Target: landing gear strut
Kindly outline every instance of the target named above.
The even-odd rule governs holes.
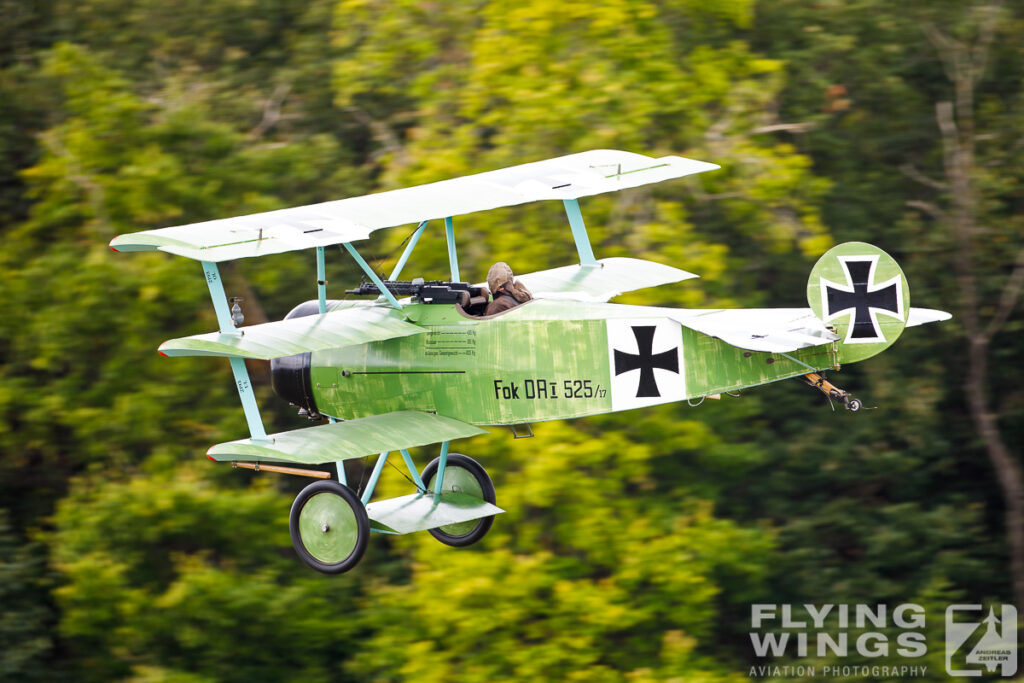
[[[862,403],[859,399],[853,398],[850,393],[835,386],[828,381],[822,376],[816,373],[809,373],[801,377],[806,383],[817,388],[828,397],[837,401],[842,404],[845,408],[851,412],[859,412],[862,408]]]

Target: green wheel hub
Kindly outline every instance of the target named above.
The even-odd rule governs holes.
[[[467,456],[457,453],[448,453],[441,489],[441,493],[454,499],[483,501],[494,506],[496,499],[494,486],[487,472],[478,462]],[[477,542],[487,534],[491,527],[494,519],[493,515],[461,522],[457,522],[429,529],[429,533],[436,539],[445,544],[454,547],[466,547]],[[440,458],[435,458],[423,469],[422,478],[425,482],[426,495],[432,495],[440,465]]]
[[[365,552],[370,532],[366,509],[358,497],[346,486],[331,480],[321,480],[308,485],[298,495],[292,505],[289,520],[289,530],[293,545],[300,558],[311,568],[326,574],[338,574],[348,571],[357,565]]]
[[[326,564],[334,564],[342,562],[350,556],[356,548],[359,536],[359,528],[355,513],[347,501],[334,493],[322,492],[314,495],[304,504],[299,515],[299,530],[302,543],[306,549],[315,559]]]
[[[442,492],[461,492],[483,499],[483,488],[472,472],[458,465],[450,464],[445,469],[444,480],[442,486]],[[452,536],[461,536],[470,533],[480,524],[481,520],[471,520],[466,522],[462,522],[438,527],[441,531]],[[428,491],[433,491],[435,483],[436,476],[430,479],[426,486]]]

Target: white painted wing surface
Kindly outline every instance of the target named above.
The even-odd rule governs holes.
[[[159,352],[166,356],[210,356],[259,359],[268,360],[308,352],[354,345],[423,333],[427,329],[405,321],[399,312],[387,306],[359,306],[326,312],[325,314],[306,316],[238,328],[237,333],[224,333],[216,332],[169,340],[159,346]]]
[[[269,435],[267,440],[242,439],[212,446],[206,454],[215,461],[288,462],[302,464],[324,464],[383,452],[409,448],[484,434],[485,430],[445,416],[417,411],[398,411],[355,419],[325,424]]]
[[[933,309],[919,308],[910,307],[908,318],[906,323],[906,327],[911,327],[934,322],[938,322],[948,320],[952,318],[951,314],[947,312]]]
[[[782,353],[829,343],[838,340],[839,336],[828,330],[809,308],[777,308],[773,309],[729,309],[675,310],[669,316],[684,326],[712,337],[718,338],[735,347],[754,351]]]
[[[531,292],[537,299],[561,299],[588,302],[605,302],[624,292],[667,284],[698,277],[694,274],[677,268],[646,260],[621,257],[600,259],[596,265],[572,265],[516,276]],[[485,282],[476,286],[486,286]]]
[[[673,156],[657,158],[618,150],[595,150],[408,188],[287,209],[126,234],[116,237],[109,245],[117,251],[159,250],[198,260],[217,262],[367,239],[374,230],[543,200],[574,199],[658,182],[719,168],[714,164]]]

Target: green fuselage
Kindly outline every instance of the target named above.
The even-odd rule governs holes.
[[[837,360],[830,344],[779,355],[740,349],[683,326],[667,317],[671,309],[538,299],[487,320],[467,317],[451,305],[407,304],[403,310],[411,321],[430,330],[426,333],[312,353],[310,377],[318,412],[345,420],[401,410],[431,411],[477,425],[502,425],[579,417],[710,395],[755,386],[834,366]]]

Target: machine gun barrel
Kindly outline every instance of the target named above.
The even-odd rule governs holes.
[[[413,296],[418,295],[424,286],[449,286],[453,283],[441,281],[426,281],[420,277],[416,279],[404,281],[400,280],[387,280],[383,281],[384,286],[395,296]],[[380,295],[381,292],[377,285],[371,282],[362,282],[357,289],[346,290],[346,294],[359,295]]]
[[[383,281],[383,285],[396,297],[415,296],[420,303],[441,304],[451,304],[460,303],[466,306],[477,303],[472,297],[481,297],[482,292],[480,287],[474,287],[467,283],[443,281],[439,280],[427,281],[422,278],[417,278],[410,281]],[[346,290],[346,294],[361,296],[374,296],[382,294],[377,285],[371,282],[362,282],[358,288]],[[482,303],[486,303],[486,299],[482,299]]]

